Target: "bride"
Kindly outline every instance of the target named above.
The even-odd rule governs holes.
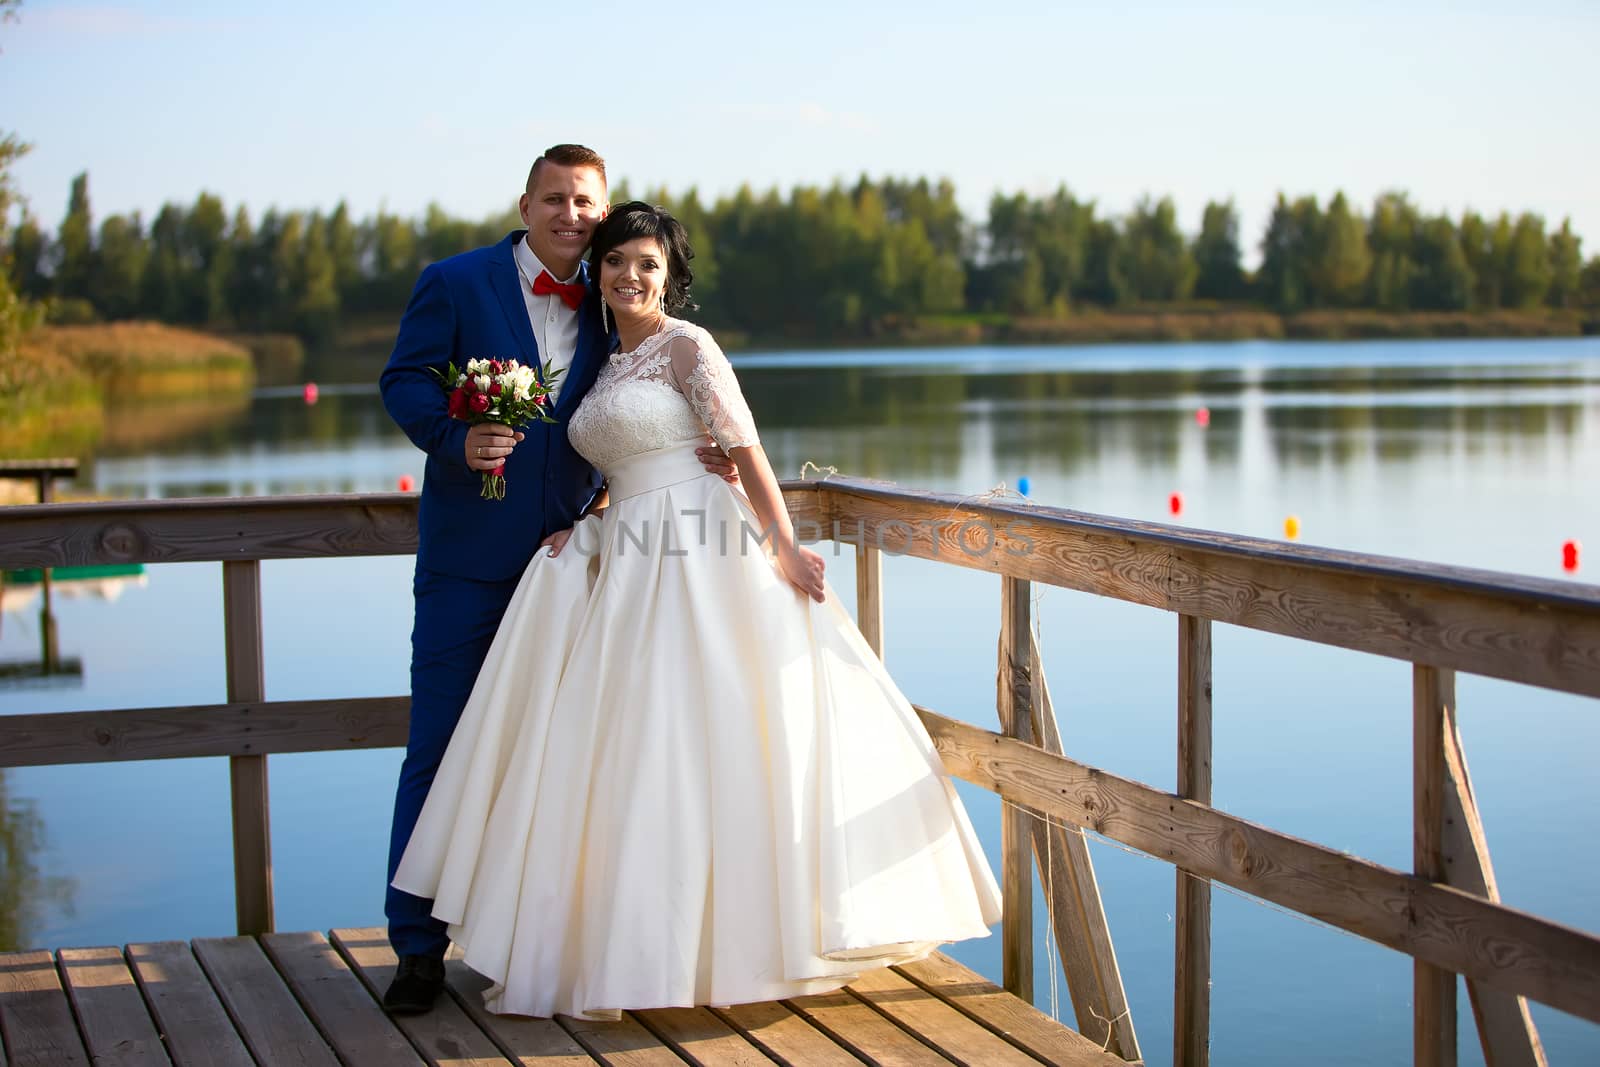
[[[589,260],[621,342],[568,424],[571,444],[605,475],[610,505],[547,540],[526,570],[480,673],[394,879],[396,888],[429,899],[470,966],[492,980],[486,1007],[499,1013],[614,1018],[619,1010],[763,1001],[834,990],[866,970],[917,959],[944,942],[986,935],[1000,916],[999,891],[964,810],[922,725],[824,581],[822,557],[797,544],[781,495],[730,364],[705,329],[667,315],[687,303],[691,253],[682,226],[669,214],[636,201],[617,207],[595,230]],[[694,451],[708,432],[735,462],[746,495],[703,468]]]

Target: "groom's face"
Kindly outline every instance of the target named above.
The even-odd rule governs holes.
[[[520,198],[519,209],[522,221],[528,227],[528,243],[541,262],[564,278],[577,269],[578,262],[589,243],[595,227],[604,217],[608,206],[604,179],[595,168],[581,166],[571,167],[545,162],[538,167],[533,186]]]

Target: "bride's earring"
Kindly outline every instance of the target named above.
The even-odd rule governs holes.
[[[604,297],[601,297],[601,308],[603,327],[603,332],[609,335],[610,328],[607,305]]]

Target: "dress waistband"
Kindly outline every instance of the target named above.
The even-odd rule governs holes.
[[[636,454],[620,461],[605,471],[610,503],[615,503],[646,492],[691,480],[698,477],[716,477],[706,470],[696,454],[700,441],[692,441]]]

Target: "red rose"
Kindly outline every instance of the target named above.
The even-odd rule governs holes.
[[[547,398],[545,394],[537,394],[531,397],[532,403],[536,406],[543,406],[546,402]]]
[[[497,397],[501,395],[502,385],[497,381],[491,383],[489,394]]]
[[[469,402],[472,410],[480,414],[486,412],[490,406],[490,401],[489,397],[480,393],[475,393],[471,397]]]
[[[491,359],[489,362],[489,370],[490,374],[495,375],[502,373],[503,368],[501,362],[496,359]]]
[[[469,404],[466,389],[458,388],[449,393],[447,413],[449,417],[458,419],[465,418],[468,413]]]

